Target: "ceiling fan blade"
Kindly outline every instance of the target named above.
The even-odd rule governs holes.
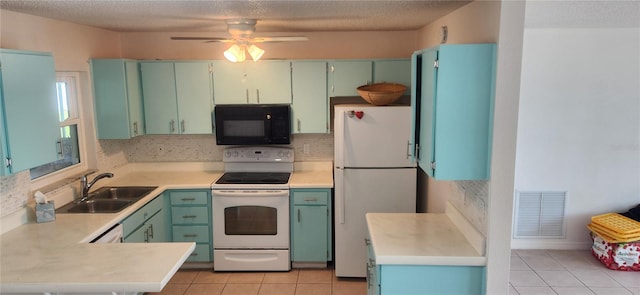
[[[218,42],[233,41],[227,38],[215,37],[173,37],[173,36],[169,38],[172,40],[188,40],[205,41]]]
[[[250,42],[256,43],[269,42],[279,42],[300,41],[307,41],[309,37],[299,36],[274,36],[272,37],[255,37],[250,39]]]

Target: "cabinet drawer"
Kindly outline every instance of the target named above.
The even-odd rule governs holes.
[[[157,197],[139,209],[131,215],[125,219],[122,223],[125,237],[131,233],[148,219],[152,217],[155,213],[161,210],[163,206],[163,199],[162,195]]]
[[[208,224],[209,220],[208,207],[172,207],[172,224]]]
[[[324,191],[295,191],[293,194],[293,199],[294,205],[328,205],[328,192]]]
[[[212,234],[209,230],[209,226],[173,226],[173,242],[190,242],[205,243],[209,243],[209,238]]]
[[[209,193],[208,191],[176,191],[174,192],[170,192],[170,199],[171,205],[208,205]]]
[[[211,253],[209,244],[200,244],[196,245],[194,250],[187,259],[187,262],[207,262],[212,261],[211,257]]]

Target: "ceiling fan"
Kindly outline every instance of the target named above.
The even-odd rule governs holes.
[[[232,62],[241,62],[245,60],[245,49],[254,61],[258,61],[265,51],[254,44],[254,43],[277,42],[300,41],[305,41],[309,38],[302,36],[282,36],[260,37],[253,37],[252,35],[255,31],[257,20],[244,18],[226,19],[227,28],[230,38],[214,37],[178,37],[172,36],[170,40],[196,40],[208,42],[215,42],[234,43],[231,47],[224,52],[225,57]]]

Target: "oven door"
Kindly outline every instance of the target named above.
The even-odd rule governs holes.
[[[214,249],[289,249],[289,190],[212,190],[213,203],[213,223]]]

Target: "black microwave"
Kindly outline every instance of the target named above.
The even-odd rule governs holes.
[[[274,104],[252,105],[217,105],[214,110],[216,129],[216,143],[219,145],[253,145],[276,144],[290,144],[291,134],[291,111],[289,105]]]

